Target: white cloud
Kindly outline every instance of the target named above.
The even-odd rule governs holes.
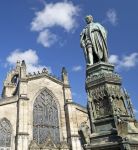
[[[111,55],[109,58],[109,62],[115,64],[117,69],[124,69],[122,68],[127,69],[129,69],[136,66],[138,62],[138,53],[135,52],[127,56],[123,56],[120,60],[119,56],[115,55]]]
[[[48,72],[51,72],[51,69],[49,67],[43,66],[39,64],[39,59],[38,55],[37,55],[35,50],[29,49],[25,51],[22,51],[18,49],[16,50],[15,50],[8,56],[6,60],[8,64],[8,65],[12,66],[16,66],[15,65],[18,59],[20,61],[25,60],[27,67],[27,71],[29,72],[33,72],[40,71],[44,68],[46,68],[50,71]]]
[[[78,14],[79,9],[78,6],[73,5],[73,3],[65,1],[63,2],[58,2],[54,4],[53,3],[47,4],[46,4],[44,9],[42,11],[36,12],[36,16],[33,20],[31,24],[31,29],[34,31],[40,31],[46,28],[49,28],[55,26],[59,26],[63,27],[66,31],[69,31],[74,28],[75,24],[76,26],[76,21],[75,16],[79,15]]]
[[[41,44],[45,47],[49,47],[57,41],[57,36],[49,31],[48,29],[45,30],[40,32],[38,38],[37,37],[37,42]]]
[[[82,70],[82,66],[74,66],[72,69],[72,71],[77,72]]]
[[[77,24],[76,18],[78,15],[79,11],[79,7],[74,5],[73,4],[72,2],[64,1],[65,2],[61,2],[45,4],[45,8],[43,10],[36,12],[35,17],[34,17],[32,22],[31,23],[31,30],[34,31],[41,32],[38,38],[39,39],[40,39],[40,35],[45,34],[46,36],[46,40],[40,40],[45,42],[39,42],[44,45],[43,46],[47,47],[47,45],[52,45],[48,43],[52,41],[48,39],[46,33],[47,35],[46,31],[50,30],[50,28],[58,26],[64,28],[66,32],[73,31]],[[53,44],[55,41],[55,40],[52,40]],[[54,36],[56,35],[54,34],[53,34]],[[49,32],[52,34],[50,31]],[[53,39],[53,35],[52,38]],[[44,35],[43,36],[44,38]]]
[[[109,60],[110,63],[117,64],[119,61],[119,57],[116,55],[110,55]]]
[[[37,52],[31,49],[27,50],[23,52],[17,49],[18,50],[14,50],[11,54],[11,55],[7,57],[7,61],[12,65],[14,65],[17,61],[18,60],[25,60],[27,64],[37,64],[38,62],[38,57],[36,53]]]
[[[117,13],[115,9],[109,9],[106,13],[107,21],[109,22],[113,25],[117,25],[118,20]]]
[[[122,67],[127,67],[128,68],[135,67],[138,61],[138,53],[133,53],[128,56],[124,56],[121,64]]]

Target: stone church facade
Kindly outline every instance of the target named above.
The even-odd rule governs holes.
[[[67,73],[64,67],[62,70],[61,79],[59,79],[53,76],[45,69],[40,73],[40,72],[32,74],[27,74],[26,69],[26,65],[24,61],[20,62],[17,62],[15,69],[8,73],[6,79],[4,83],[2,94],[2,98],[0,102],[0,150],[54,150],[82,150],[80,139],[78,132],[80,126],[82,122],[86,122],[88,118],[87,109],[84,107],[74,102],[73,101]]]

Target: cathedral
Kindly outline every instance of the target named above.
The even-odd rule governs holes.
[[[48,73],[48,72],[45,68],[40,72],[32,74],[27,74],[25,61],[20,62],[18,61],[16,65],[15,69],[8,73],[6,79],[4,83],[2,94],[2,98],[0,101],[0,150],[60,150],[81,150],[81,145],[80,138],[78,132],[81,123],[86,121],[88,117],[86,108],[74,102],[73,101],[67,72],[65,68],[62,69],[61,74],[61,79],[58,78]]]

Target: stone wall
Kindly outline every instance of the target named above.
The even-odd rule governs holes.
[[[72,147],[73,150],[80,150],[82,149],[79,135],[78,131],[80,127],[81,123],[87,121],[88,117],[87,111],[86,108],[83,107],[75,103],[71,102],[72,103],[67,103],[65,107],[66,115],[68,119],[67,120],[67,125],[68,137],[68,141]]]

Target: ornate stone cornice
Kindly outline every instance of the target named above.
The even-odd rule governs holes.
[[[63,81],[59,78],[54,75],[50,74],[47,70],[43,69],[41,73],[39,72],[35,73],[34,71],[34,74],[29,73],[27,76],[27,80],[30,81],[30,80],[39,79],[43,77],[46,77],[55,82],[61,85],[63,85]]]
[[[117,84],[121,85],[121,78],[118,74],[114,73],[107,73],[103,72],[105,73],[100,73],[96,75],[97,74],[92,74],[88,76],[87,76],[86,80],[86,84],[87,88],[94,87],[94,86],[98,86],[100,84],[108,83]]]

